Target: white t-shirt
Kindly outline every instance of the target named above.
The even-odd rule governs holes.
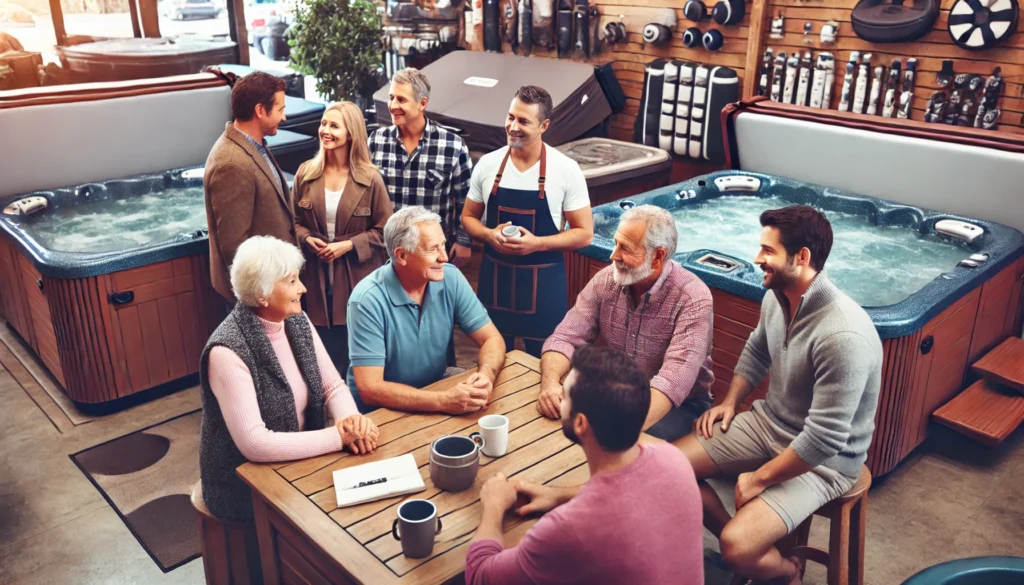
[[[575,211],[591,205],[585,177],[577,162],[553,147],[547,146],[545,150],[547,159],[546,168],[545,198],[548,203],[551,215],[556,227],[560,229],[564,227],[563,211]],[[486,220],[486,205],[490,195],[495,176],[509,147],[507,146],[482,156],[474,167],[470,184],[469,200],[486,204],[482,219]],[[539,161],[526,171],[521,173],[510,158],[506,165],[500,185],[503,188],[537,191],[540,169]]]
[[[335,228],[338,205],[339,205],[343,190],[333,191],[325,189],[325,204],[327,235],[328,241],[333,242],[335,238]]]

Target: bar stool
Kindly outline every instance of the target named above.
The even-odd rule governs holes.
[[[777,543],[780,550],[786,557],[795,556],[827,566],[827,585],[864,585],[864,548],[866,524],[867,492],[871,485],[872,477],[867,467],[863,465],[859,477],[854,486],[843,495],[826,504],[809,517],[789,535]],[[829,550],[812,547],[808,544],[811,523],[815,515],[830,518]],[[741,585],[748,580],[740,575],[735,575],[731,585]]]
[[[263,583],[258,550],[258,542],[254,527],[246,524],[224,521],[211,514],[203,501],[201,480],[194,487],[191,494],[191,502],[198,515],[202,557],[207,585],[247,585],[251,583]]]

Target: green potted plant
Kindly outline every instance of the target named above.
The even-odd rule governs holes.
[[[317,93],[333,101],[349,100],[366,109],[372,101],[372,94],[383,84],[382,45],[381,19],[375,4],[368,0],[306,0],[298,3],[294,23],[289,32],[289,44],[292,48],[290,58],[295,71],[315,77]]]

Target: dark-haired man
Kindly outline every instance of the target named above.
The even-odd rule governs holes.
[[[214,145],[207,159],[204,174],[204,191],[209,234],[211,279],[214,287],[228,302],[234,302],[229,275],[229,269],[239,245],[252,236],[266,235],[296,244],[295,222],[290,191],[284,174],[266,145],[265,137],[275,135],[280,123],[286,119],[284,115],[286,82],[281,78],[262,72],[255,72],[238,79],[231,92],[232,122],[228,123],[223,134]]]
[[[534,86],[522,86],[512,99],[505,125],[509,145],[483,156],[473,171],[469,196],[463,209],[462,222],[469,235],[485,244],[479,277],[478,296],[506,341],[509,350],[514,349],[514,337],[522,337],[527,352],[539,358],[545,340],[565,316],[568,308],[564,251],[578,250],[593,240],[593,219],[585,176],[577,163],[556,149],[545,146],[543,135],[551,125],[552,99],[547,90]],[[502,231],[508,226],[515,226],[511,237]]]
[[[601,346],[584,346],[575,352],[561,405],[563,434],[584,450],[592,478],[580,487],[550,487],[518,479],[510,481],[500,473],[490,478],[481,490],[482,519],[467,555],[466,582],[470,585],[559,585],[606,583],[665,585],[695,585],[704,583],[700,494],[691,467],[675,448],[665,443],[637,443],[650,405],[647,376],[622,352]],[[530,501],[514,511],[520,516],[548,511],[515,547],[504,549],[503,517],[521,495]]]
[[[699,480],[725,475],[738,476],[735,491],[736,516],[731,518],[712,488],[701,480],[705,526],[720,538],[722,557],[741,574],[756,580],[800,584],[799,560],[783,558],[774,544],[823,505],[847,491],[856,483],[870,443],[881,378],[882,346],[872,320],[860,306],[840,291],[822,272],[834,239],[830,223],[822,213],[808,206],[794,206],[763,212],[760,250],[754,261],[763,271],[763,285],[770,291],[763,299],[759,323],[750,336],[739,359],[727,397],[697,420],[697,431],[677,443],[692,464]],[[769,372],[770,384],[766,399],[755,401],[750,412],[736,413],[738,407]]]

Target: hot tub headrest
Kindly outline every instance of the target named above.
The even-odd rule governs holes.
[[[916,206],[993,221],[1024,230],[1024,198],[1021,194],[1020,177],[1024,177],[1024,136],[906,120],[872,117],[826,110],[809,110],[756,98],[730,106],[722,113],[728,145],[727,163],[731,168],[780,176]]]
[[[24,193],[202,164],[230,118],[230,88],[226,80],[212,73],[128,81],[80,84],[0,92],[0,123],[6,144],[13,145],[0,159],[0,196]]]

